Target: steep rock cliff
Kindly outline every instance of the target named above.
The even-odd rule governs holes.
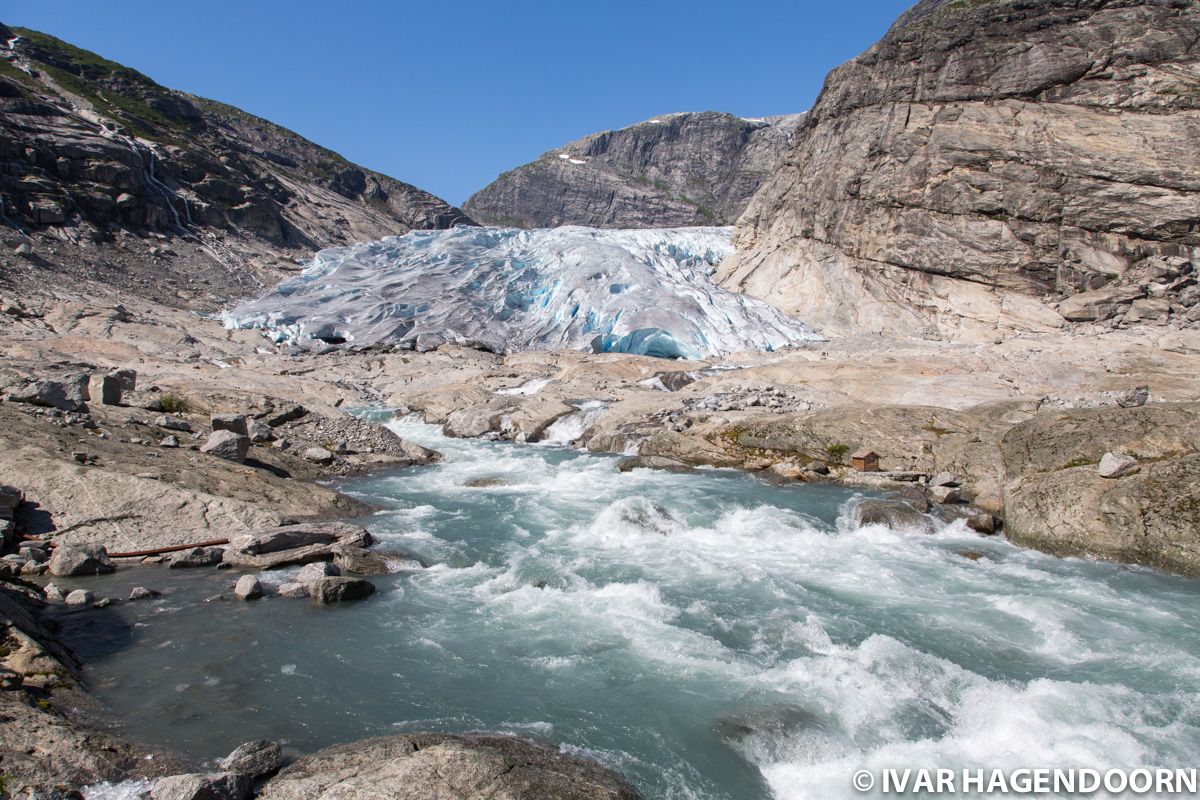
[[[1195,278],[1200,239],[1200,7],[1191,0],[925,0],[906,13],[877,45],[831,73],[785,164],[761,189],[738,224],[735,256],[724,263],[717,277],[722,285],[769,300],[828,334],[870,329],[886,333],[972,339],[1006,329],[1043,329],[1081,321],[1116,323],[1141,319],[1189,324],[1198,318]]]
[[[41,33],[0,26],[0,208],[5,246],[0,258],[4,279],[19,286],[78,288],[87,281],[177,304],[207,307],[274,281],[291,260],[325,247],[426,228],[443,228],[471,221],[461,211],[412,186],[355,165],[288,130],[223,104],[164,88],[142,74]]]
[[[541,155],[539,159],[504,174],[466,201],[464,209],[483,223],[531,228],[570,225],[618,228],[642,228],[732,224],[744,210],[754,192],[776,168],[789,148],[804,114],[752,119],[714,112],[668,114],[615,131],[593,134]]]

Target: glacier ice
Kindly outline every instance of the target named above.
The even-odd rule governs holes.
[[[604,230],[580,227],[529,230],[498,228],[460,227],[449,230],[421,231],[319,252],[300,275],[284,281],[261,297],[225,312],[227,328],[262,328],[276,343],[314,340],[360,347],[385,342],[422,349],[447,340],[505,353],[530,349],[590,349],[595,352],[626,352],[670,358],[697,358],[748,350],[770,350],[819,338],[804,325],[764,302],[718,288],[709,276],[732,249],[730,227],[632,230]]]

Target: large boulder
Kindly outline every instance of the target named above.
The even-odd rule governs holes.
[[[62,577],[71,576],[81,576],[111,573],[115,571],[116,567],[109,557],[105,547],[97,544],[74,544],[62,543],[55,547],[49,561],[49,572],[53,575]]]
[[[895,530],[931,534],[935,529],[933,520],[904,501],[867,499],[861,502],[855,509],[855,520],[860,525],[881,525]]]
[[[275,527],[232,539],[224,554],[224,561],[236,567],[261,570],[268,570],[290,565],[333,560],[336,547],[366,547],[373,541],[369,532],[361,527],[339,522],[327,522]]]
[[[248,800],[252,792],[252,781],[248,775],[231,772],[220,773],[198,773],[175,775],[159,779],[153,786],[150,793],[150,800]]]
[[[86,402],[89,398],[88,387],[89,376],[85,374],[66,377],[59,380],[49,380],[31,381],[22,388],[8,391],[8,397],[10,401],[60,409],[64,411],[77,412],[87,411]]]
[[[374,584],[363,578],[332,576],[325,576],[317,579],[308,584],[308,594],[314,600],[321,605],[364,599],[373,594],[376,590]]]
[[[247,436],[227,430],[216,430],[210,435],[205,443],[200,447],[200,451],[228,460],[240,463],[244,462],[250,448],[250,440]]]
[[[621,776],[595,762],[514,737],[480,734],[463,735],[416,733],[370,739],[329,748],[297,760],[268,782],[259,796],[260,800],[349,800],[353,798],[375,798],[393,800],[429,800],[433,798],[465,800],[638,800],[640,794]]]
[[[220,767],[229,772],[247,775],[255,779],[260,779],[277,772],[284,762],[282,749],[278,743],[270,740],[260,740],[243,743],[219,763]]]

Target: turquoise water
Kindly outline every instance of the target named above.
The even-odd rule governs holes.
[[[850,524],[854,493],[838,486],[777,487],[731,471],[618,473],[614,459],[562,449],[445,439],[432,427],[400,421],[398,432],[447,454],[441,465],[356,481],[345,488],[386,508],[367,522],[384,547],[415,553],[431,566],[417,573],[375,579],[382,592],[364,603],[326,609],[276,597],[252,604],[196,601],[232,585],[236,574],[138,569],[86,582],[103,594],[122,594],[131,584],[167,588],[163,599],[66,617],[67,635],[88,661],[89,679],[132,735],[212,759],[250,738],[281,737],[293,753],[369,735],[406,730],[508,730],[595,756],[625,773],[648,798],[854,798],[849,776],[860,767],[1193,766],[1200,749],[1200,583],[1141,570],[1046,556],[972,534],[957,523],[927,537]],[[499,478],[503,485],[467,487],[480,478]]]

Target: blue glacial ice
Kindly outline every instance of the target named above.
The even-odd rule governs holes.
[[[442,231],[421,231],[319,252],[301,274],[283,282],[263,296],[225,312],[226,328],[261,328],[277,343],[302,343],[315,340],[358,347],[382,343],[425,348],[446,340],[505,353],[533,349],[589,349],[594,352],[625,352],[669,358],[698,358],[749,350],[771,350],[819,338],[803,324],[762,301],[718,288],[709,277],[721,260],[732,252],[732,228],[707,227],[647,230],[603,230],[580,227],[532,230],[463,227]]]

